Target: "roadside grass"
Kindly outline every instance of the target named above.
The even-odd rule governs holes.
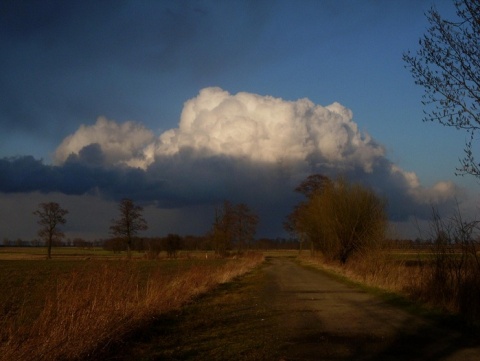
[[[302,256],[297,259],[301,264],[318,269],[336,279],[345,283],[353,285],[378,296],[386,302],[414,314],[436,320],[438,322],[450,324],[456,327],[466,327],[476,332],[480,330],[479,321],[475,314],[464,312],[457,307],[452,295],[448,303],[444,300],[445,294],[440,295],[434,290],[430,290],[428,283],[432,273],[436,271],[435,260],[437,256],[424,252],[419,253],[411,252],[399,252],[389,250],[353,258],[346,264],[326,260],[321,256]],[[455,261],[459,255],[452,254],[450,260]],[[475,289],[471,290],[475,295]]]
[[[276,318],[276,312],[268,303],[272,301],[262,296],[262,289],[268,286],[265,274],[259,267],[247,274],[221,285],[211,292],[202,296],[179,310],[167,313],[156,319],[145,334],[137,334],[109,355],[103,355],[97,360],[140,360],[144,361],[155,360],[191,360],[204,361],[227,360],[233,361],[256,360],[279,360],[281,353],[283,329]]]
[[[389,289],[377,285],[371,282],[367,283],[361,278],[352,276],[352,274],[342,271],[340,266],[334,267],[327,265],[318,261],[318,259],[304,257],[297,260],[302,266],[321,272],[329,276],[329,277],[342,283],[362,290],[378,297],[385,302],[395,307],[419,316],[430,317],[439,317],[444,315],[440,310],[436,310],[425,306],[408,298],[407,296]]]
[[[0,261],[0,271],[1,302],[0,307],[0,360],[79,360],[88,358],[120,340],[160,315],[180,308],[194,298],[250,270],[263,261],[263,256],[250,254],[249,256],[237,259],[189,259],[161,261],[105,261],[100,258],[87,261],[66,261],[57,259],[46,261]]]

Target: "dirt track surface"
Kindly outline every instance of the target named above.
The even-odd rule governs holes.
[[[169,315],[160,320],[138,341],[115,356],[104,358],[110,360],[269,360],[280,361],[309,360],[358,360],[385,361],[392,360],[469,361],[480,360],[480,341],[467,331],[413,315],[389,305],[380,299],[354,287],[336,281],[318,270],[302,267],[294,261],[284,258],[272,258],[261,269],[218,291],[214,294],[205,297],[175,314]]]
[[[317,271],[301,267],[295,263],[281,259],[274,259],[271,266],[265,270],[271,280],[270,295],[274,297],[273,307],[280,311],[278,317],[279,326],[288,330],[284,349],[284,360],[474,360],[480,360],[480,346],[474,344],[459,331],[435,325],[431,322],[388,305],[377,298],[356,288],[340,283]]]

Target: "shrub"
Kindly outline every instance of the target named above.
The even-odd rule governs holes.
[[[307,237],[327,258],[336,259],[345,264],[353,254],[363,254],[377,248],[384,239],[387,226],[386,202],[378,197],[373,191],[359,184],[351,184],[343,179],[332,181],[321,175],[316,178],[322,177],[321,182],[317,182],[313,188],[300,185],[297,189],[308,189],[306,201],[297,206],[290,217],[287,225],[292,229],[302,238]]]

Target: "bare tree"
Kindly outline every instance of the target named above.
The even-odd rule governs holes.
[[[52,202],[47,203],[43,203],[39,204],[39,209],[38,209],[32,213],[39,217],[38,223],[41,227],[38,233],[39,237],[45,240],[47,247],[47,258],[50,259],[51,257],[51,253],[52,243],[63,238],[64,234],[60,231],[59,232],[58,226],[66,223],[65,215],[68,214],[68,210],[62,209],[58,203]]]
[[[304,195],[305,197],[309,198],[316,192],[321,191],[327,186],[331,185],[331,180],[327,177],[323,175],[319,174],[311,174],[295,188],[295,191]]]
[[[222,207],[217,207],[215,210],[215,217],[213,226],[211,232],[211,237],[214,248],[216,254],[223,256],[227,255],[227,253],[231,246],[233,235],[233,227],[234,223],[233,208],[234,206],[228,201],[224,201]]]
[[[135,205],[131,199],[125,198],[119,203],[120,218],[116,220],[112,220],[112,224],[110,227],[111,233],[115,236],[123,237],[126,241],[128,258],[131,259],[131,254],[133,238],[137,235],[139,231],[143,231],[149,229],[146,221],[142,215],[143,208],[141,206]]]
[[[253,241],[258,223],[259,219],[257,215],[253,213],[247,205],[243,203],[234,206],[234,215],[235,219],[234,228],[234,240],[237,246],[238,251],[241,252],[246,248],[248,248]]]
[[[252,242],[255,234],[258,222],[258,216],[253,213],[246,204],[240,204],[236,205],[224,200],[223,206],[216,209],[215,215],[215,219],[211,233],[211,238],[215,248],[215,252],[223,256],[227,255],[227,250],[236,246],[239,253]]]
[[[166,251],[169,258],[177,258],[177,254],[180,249],[181,249],[182,245],[182,238],[177,234],[169,234],[164,238],[162,240],[162,245],[165,250]]]
[[[423,86],[425,91],[422,103],[426,107],[424,121],[434,121],[444,125],[466,130],[469,136],[464,149],[465,153],[458,170],[460,175],[471,174],[480,178],[480,164],[476,162],[473,150],[474,135],[480,128],[480,4],[480,0],[456,0],[455,4],[458,20],[454,21],[444,19],[434,7],[426,14],[431,27],[419,42],[420,48],[414,56],[409,52],[404,53],[403,58],[412,74],[416,84]]]

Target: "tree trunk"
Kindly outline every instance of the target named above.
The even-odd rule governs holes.
[[[52,241],[52,236],[50,235],[48,239],[47,250],[47,259],[51,259],[51,255]]]
[[[130,238],[127,241],[127,256],[128,260],[131,260],[132,256],[132,248],[131,246],[132,242]]]

